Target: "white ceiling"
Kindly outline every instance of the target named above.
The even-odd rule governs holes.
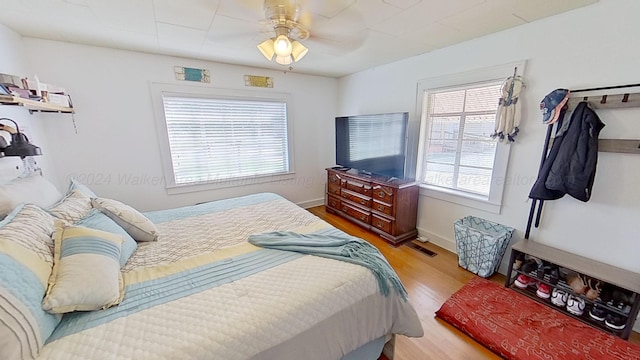
[[[290,71],[287,66],[270,63],[257,50],[256,45],[273,34],[264,20],[263,0],[0,0],[0,22],[24,36],[214,61]],[[597,0],[324,0],[300,0],[303,9],[310,20],[311,38],[301,42],[309,48],[309,54],[299,62],[292,65],[292,71],[338,77],[437,49],[597,2]]]

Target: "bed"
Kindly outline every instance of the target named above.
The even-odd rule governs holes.
[[[293,252],[262,248],[246,242],[251,235],[282,231],[289,231],[298,234],[320,234],[340,237],[347,235],[276,194],[264,193],[144,214],[157,228],[157,241],[137,242],[137,248],[121,269],[125,297],[116,305],[97,311],[75,311],[66,313],[41,345],[37,359],[341,359],[349,360],[377,359],[384,344],[398,334],[413,337],[423,336],[423,329],[414,308],[398,291],[389,291],[385,296],[371,270],[353,263]]]

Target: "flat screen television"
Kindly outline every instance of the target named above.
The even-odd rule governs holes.
[[[341,167],[355,169],[361,172],[393,177],[401,179],[405,177],[406,132],[408,120],[408,112],[335,117],[336,141],[336,164]]]

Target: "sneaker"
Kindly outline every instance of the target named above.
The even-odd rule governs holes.
[[[549,299],[550,297],[550,293],[551,291],[549,285],[547,285],[543,283],[539,283],[538,286],[536,293],[537,296],[544,299]]]
[[[516,279],[514,283],[518,288],[525,289],[529,286],[535,283],[535,280],[523,274],[520,274]]]
[[[564,307],[566,304],[568,299],[568,295],[565,291],[554,288],[551,294],[551,302],[555,305],[560,307]]]
[[[567,302],[566,308],[568,312],[572,314],[577,316],[581,316],[584,312],[585,307],[585,303],[583,299],[577,296],[571,295],[569,295]]]
[[[589,316],[593,319],[599,321],[604,321],[607,314],[607,311],[601,306],[597,304],[594,304],[592,308],[591,308],[589,312]]]
[[[625,325],[626,319],[616,314],[611,313],[607,315],[606,316],[605,321],[605,325],[610,328],[616,330],[621,330],[625,328]]]
[[[537,262],[533,259],[530,259],[528,260],[522,264],[521,269],[522,272],[528,274],[534,271],[537,271],[538,267],[539,267]]]
[[[525,258],[524,253],[518,252],[515,258],[515,260],[513,266],[514,269],[520,269],[525,260]]]

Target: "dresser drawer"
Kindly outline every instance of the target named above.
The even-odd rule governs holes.
[[[392,233],[392,221],[375,215],[372,215],[372,220],[371,225],[376,228],[390,234]]]
[[[356,208],[347,204],[343,202],[342,203],[342,208],[341,206],[342,211],[350,216],[363,222],[369,224],[370,220],[370,213]]]
[[[328,192],[333,195],[340,196],[341,189],[339,184],[335,184],[329,183],[328,186]]]
[[[363,206],[368,208],[371,207],[372,202],[370,197],[364,196],[354,192],[347,190],[343,189],[341,193],[342,198],[349,200]]]
[[[374,200],[373,202],[372,209],[379,212],[386,214],[390,216],[393,216],[393,208],[391,205]]]
[[[341,185],[342,183],[342,187],[355,192],[362,194],[366,196],[371,196],[372,189],[370,184],[352,180],[348,179],[343,179]]]
[[[334,209],[339,210],[341,209],[341,201],[339,198],[332,196],[328,196],[327,201],[327,206]]]
[[[339,185],[340,183],[341,178],[338,174],[331,172],[329,172],[328,175],[328,183],[330,184],[334,184]]]
[[[373,189],[373,195],[374,199],[377,199],[383,202],[390,204],[394,203],[393,202],[394,189],[390,187],[386,186],[376,185]]]

